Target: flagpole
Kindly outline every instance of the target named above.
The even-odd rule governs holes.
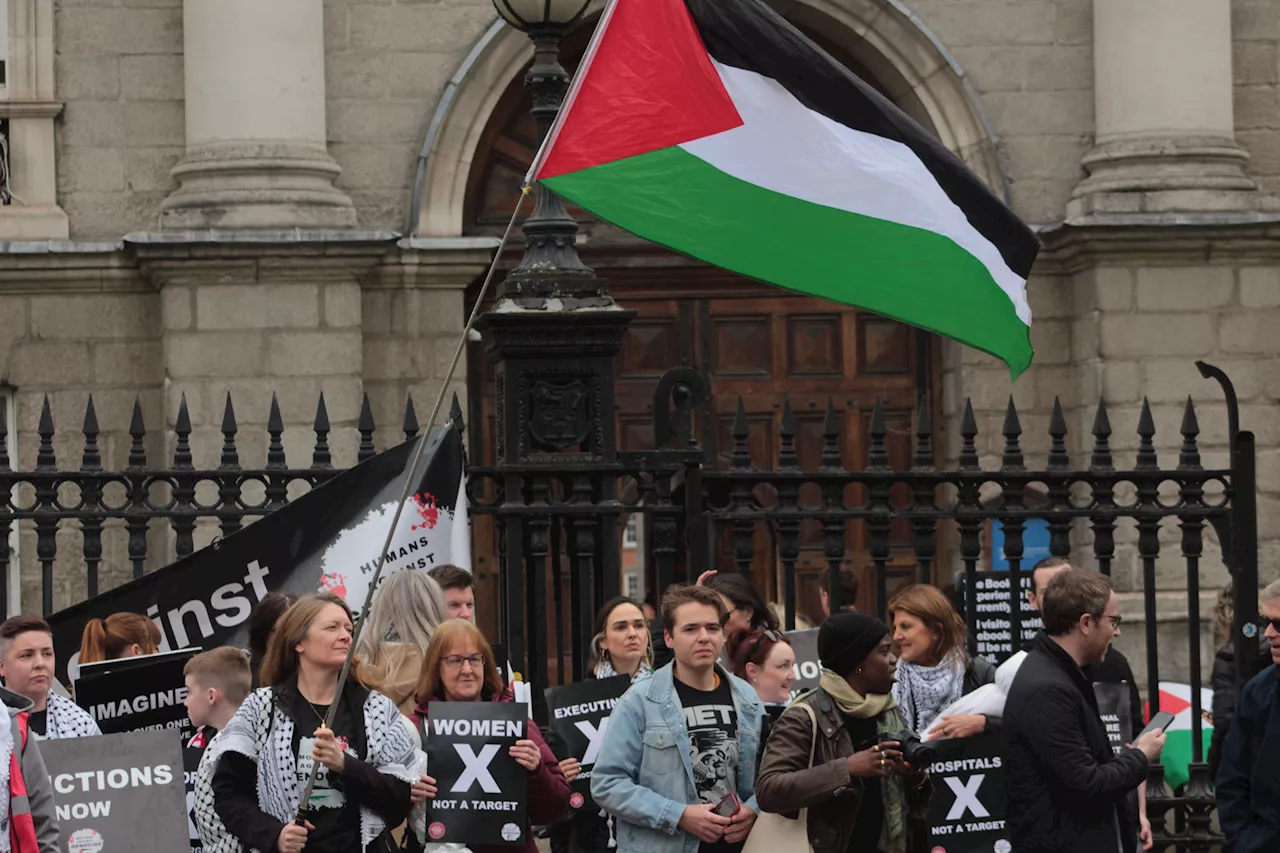
[[[416,489],[418,469],[450,384],[471,332],[480,314],[503,251],[513,230],[525,198],[531,193],[532,181],[526,181],[511,217],[499,243],[466,323],[460,335],[447,371],[427,420],[426,430],[418,440],[385,542],[378,555],[376,567],[358,618],[354,626],[349,649],[338,680],[333,699],[323,721],[324,728],[332,729],[342,691],[350,672],[359,639],[391,545],[405,506]],[[295,824],[305,826],[309,802],[317,780],[320,762],[314,762],[299,805]]]

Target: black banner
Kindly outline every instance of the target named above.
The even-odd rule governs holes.
[[[1094,690],[1099,708],[1099,713],[1106,728],[1109,741],[1114,751],[1118,754],[1126,745],[1131,743],[1136,734],[1132,730],[1131,699],[1128,685],[1124,683],[1108,683],[1094,682]]]
[[[161,630],[164,650],[196,646],[207,649],[223,645],[245,646],[250,609],[273,590],[304,594],[326,589],[343,597],[355,611],[362,607],[416,444],[410,441],[346,471],[319,488],[237,532],[166,567],[50,616],[61,680],[78,671],[78,656],[65,651],[79,648],[85,623],[123,610],[149,615]],[[432,430],[424,470],[412,501],[403,514],[386,561],[383,577],[400,570],[451,562],[470,569],[470,556],[461,437],[453,427]]]
[[[173,730],[156,730],[96,737],[42,741],[40,747],[52,784],[63,849],[73,853],[111,853],[128,850],[132,853],[174,853],[186,846],[188,833],[183,790],[183,771],[178,736]]]
[[[184,745],[194,734],[185,705],[187,694],[183,670],[188,660],[201,650],[193,648],[178,651],[91,664],[83,667],[75,686],[76,702],[92,716],[104,734],[162,729],[177,730]]]
[[[545,692],[551,731],[565,747],[565,755],[556,757],[578,759],[581,764],[581,772],[571,784],[573,791],[570,801],[571,808],[580,809],[591,803],[590,790],[592,770],[607,730],[610,715],[616,702],[631,687],[631,677],[621,675],[605,679],[585,681],[560,687],[548,688]]]
[[[818,688],[822,668],[819,661],[817,640],[819,629],[808,629],[789,632],[785,635],[790,640],[795,656],[795,668],[796,679],[791,688],[790,698],[795,699],[799,694]]]
[[[523,846],[526,815],[527,771],[510,756],[508,748],[527,736],[527,708],[521,703],[483,702],[431,702],[428,709],[426,750],[430,775],[437,781],[438,794],[430,803],[427,818],[428,842],[460,842],[469,846],[502,844]]]
[[[977,654],[999,664],[1007,660],[1033,639],[1042,626],[1039,613],[1032,609],[1027,594],[1034,589],[1031,572],[1020,573],[1019,603],[1021,622],[1020,638],[1014,636],[1012,617],[1013,608],[1011,598],[1012,576],[1007,572],[976,572],[977,600]],[[957,580],[957,595],[964,601],[967,574],[961,574]]]
[[[929,818],[932,829],[933,853],[1010,853],[1011,847],[1005,825],[1007,779],[1000,752],[1000,737],[994,733],[967,738],[938,741],[940,756],[929,769],[933,789]]]

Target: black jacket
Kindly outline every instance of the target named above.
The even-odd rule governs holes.
[[[1003,755],[1007,771],[1008,825],[1013,849],[1019,853],[1119,853],[1135,853],[1136,834],[1118,830],[1137,823],[1130,811],[1128,796],[1147,776],[1149,762],[1139,750],[1126,749],[1114,754],[1098,709],[1091,679],[1062,648],[1041,632],[1011,685],[1002,720]]]
[[[1276,699],[1280,688],[1280,667],[1273,665],[1251,680],[1241,691],[1230,729],[1223,748],[1216,790],[1219,819],[1226,840],[1222,853],[1271,853],[1280,848],[1280,702]]]
[[[1211,673],[1213,731],[1207,760],[1211,776],[1217,778],[1222,751],[1234,713],[1240,688],[1236,675],[1234,642],[1229,640],[1215,655]],[[1259,645],[1258,656],[1253,660],[1244,679],[1246,682],[1267,669],[1272,663],[1268,644],[1263,640]]]

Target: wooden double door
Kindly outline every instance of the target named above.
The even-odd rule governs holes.
[[[706,267],[642,268],[602,268],[594,262],[618,303],[638,313],[628,328],[616,365],[617,433],[621,451],[653,448],[653,394],[660,376],[674,366],[692,366],[709,379],[710,402],[696,417],[695,432],[716,468],[728,468],[734,417],[741,398],[750,428],[748,443],[753,464],[762,471],[777,468],[783,399],[789,399],[797,426],[796,446],[804,471],[819,468],[827,400],[832,399],[841,423],[841,448],[845,468],[858,469],[866,463],[869,417],[878,397],[885,404],[889,433],[887,447],[894,468],[910,467],[912,416],[919,401],[930,404],[931,359],[927,334],[890,320],[825,301],[796,295]],[[820,616],[818,593],[826,566],[821,528],[815,523],[803,529],[795,595],[799,614]],[[478,415],[486,436],[492,436],[495,415],[493,375],[478,343],[469,360],[472,424]],[[781,602],[785,593],[772,530],[756,529],[752,579],[767,599]],[[497,613],[497,552],[492,526],[477,518],[475,550],[479,597],[494,602],[481,610]],[[875,591],[862,525],[848,525],[844,562],[860,572],[859,605],[869,608]],[[682,566],[695,574],[706,568],[736,571],[730,532],[715,531],[718,546],[712,555],[688,555]],[[657,596],[655,568],[646,559],[643,544],[648,538],[642,524],[635,532],[640,546],[623,555],[624,572],[633,565],[642,592],[652,601]],[[910,579],[913,568],[907,528],[903,524],[893,538],[904,546],[893,550],[890,588]],[[494,462],[492,440],[471,443],[486,465]],[[820,497],[815,486],[801,493],[801,504],[817,504]]]

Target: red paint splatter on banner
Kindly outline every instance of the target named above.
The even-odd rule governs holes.
[[[417,512],[422,520],[421,524],[413,524],[411,530],[428,529],[434,529],[438,523],[440,510],[436,499],[429,493],[418,494],[413,495],[413,501]]]
[[[320,580],[321,590],[334,594],[345,601],[347,592],[346,587],[346,579],[344,575],[336,573],[323,574]]]

